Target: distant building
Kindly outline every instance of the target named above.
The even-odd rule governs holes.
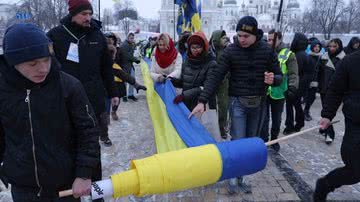
[[[209,37],[213,31],[217,29],[223,29],[229,32],[235,32],[237,22],[242,16],[249,15],[254,16],[258,21],[259,27],[265,32],[269,31],[270,29],[275,28],[275,24],[280,3],[280,0],[202,0],[202,29]],[[176,26],[178,8],[176,4],[175,9],[175,22],[174,19],[174,0],[162,0],[160,12],[160,31],[169,33],[172,37],[174,32],[174,22]],[[283,7],[283,25],[285,25],[292,19],[301,17],[301,12],[300,5],[297,0],[285,0]],[[288,31],[292,30],[290,26],[286,26]]]

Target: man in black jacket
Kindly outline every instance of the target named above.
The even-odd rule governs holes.
[[[201,93],[198,99],[199,103],[193,110],[189,117],[197,113],[202,114],[205,110],[205,105],[216,91],[217,88],[221,83],[227,73],[230,73],[229,82],[229,109],[231,121],[231,126],[230,133],[233,140],[248,137],[259,136],[265,112],[265,106],[266,90],[268,85],[279,85],[282,81],[282,75],[276,53],[269,47],[265,41],[261,40],[264,32],[258,28],[256,19],[250,16],[245,16],[237,23],[237,37],[234,43],[227,46],[221,56],[218,67],[214,69],[204,83],[204,89]],[[244,192],[251,192],[250,187],[243,183],[241,175],[238,179],[234,179],[230,180],[229,193],[236,192],[235,186],[237,182]]]
[[[286,96],[286,119],[285,124],[286,128],[284,130],[283,134],[286,135],[296,132],[300,131],[304,127],[305,121],[304,116],[304,112],[301,104],[301,100],[310,84],[315,71],[311,67],[309,61],[309,57],[305,51],[307,47],[308,41],[305,35],[300,33],[296,33],[293,40],[291,44],[291,51],[295,53],[298,66],[299,87],[296,93],[296,96],[290,97],[292,96]],[[294,125],[294,108],[295,110],[295,123]]]
[[[360,74],[360,52],[356,52],[346,57],[341,61],[329,86],[327,92],[323,105],[323,109],[321,113],[322,118],[320,122],[322,129],[329,128],[330,122],[336,115],[337,110],[343,101],[343,112],[345,119],[345,132],[341,148],[341,155],[345,166],[332,171],[317,181],[314,196],[314,201],[326,201],[327,194],[344,185],[351,185],[360,182],[360,158],[358,154],[360,153],[360,83],[358,75]]]
[[[60,25],[50,30],[48,33],[49,38],[53,41],[56,58],[58,59],[62,66],[62,70],[80,80],[84,87],[91,104],[94,110],[101,129],[100,139],[105,143],[105,146],[111,146],[112,144],[108,136],[107,126],[107,115],[105,107],[105,100],[106,92],[112,99],[112,103],[116,105],[119,101],[115,94],[113,74],[112,71],[112,59],[107,47],[107,42],[105,37],[101,31],[101,22],[92,19],[92,7],[88,0],[69,0],[69,15],[62,19]],[[101,164],[101,160],[97,169],[94,173],[93,181],[102,179]]]
[[[138,58],[134,57],[135,44],[134,33],[129,33],[126,40],[120,46],[116,62],[118,64],[126,71],[132,76],[135,77],[135,69],[133,64],[134,62],[138,64],[141,62]],[[127,95],[128,96],[123,98],[123,101],[127,102],[127,99],[133,99],[131,100],[136,101],[138,100],[134,95],[134,89],[132,85],[129,85]]]
[[[10,183],[14,202],[33,201],[41,202],[58,200],[58,192],[72,187],[73,193],[75,198],[90,194],[92,171],[98,163],[99,148],[98,137],[99,130],[94,113],[81,84],[77,79],[61,71],[52,55],[53,51],[51,42],[43,31],[33,24],[15,24],[6,31],[4,39],[4,56],[0,56],[0,131],[4,131],[5,140],[0,143],[6,145],[6,151],[0,155],[3,156],[1,178],[6,185]],[[81,200],[69,197],[61,201],[79,201]]]

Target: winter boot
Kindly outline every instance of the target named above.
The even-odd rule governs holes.
[[[304,117],[305,121],[311,121],[313,119],[309,111],[304,111]]]
[[[325,177],[322,178],[320,178],[317,180],[315,190],[313,196],[313,201],[316,202],[325,202],[328,194],[329,193],[335,190],[329,186]]]
[[[114,121],[117,121],[119,119],[116,112],[112,111],[114,112],[111,112],[111,116]]]

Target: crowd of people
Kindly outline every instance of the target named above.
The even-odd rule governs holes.
[[[124,103],[130,100],[136,103],[135,91],[147,89],[136,81],[134,63],[139,64],[141,59],[133,55],[136,46],[134,33],[129,33],[123,43],[115,33],[102,33],[100,22],[92,18],[93,11],[89,0],[69,0],[69,14],[61,20],[59,25],[45,34],[37,25],[20,23],[10,26],[4,36],[4,54],[0,56],[0,157],[1,163],[0,178],[5,185],[11,184],[11,191],[14,202],[33,201],[80,201],[79,197],[90,193],[91,183],[102,179],[102,170],[99,139],[105,147],[113,145],[107,132],[110,118],[114,121],[120,120],[117,114],[121,98]],[[328,193],[343,185],[355,184],[360,181],[360,162],[354,153],[360,153],[360,95],[360,84],[357,78],[360,61],[360,38],[353,37],[345,49],[341,40],[336,38],[324,43],[313,37],[308,39],[305,34],[296,33],[290,45],[283,42],[283,33],[272,29],[265,36],[254,17],[246,16],[238,20],[232,44],[225,30],[214,30],[209,41],[203,32],[183,32],[176,43],[166,32],[151,38],[141,52],[143,56],[151,60],[150,75],[155,83],[173,82],[177,94],[173,101],[174,104],[184,103],[190,112],[189,118],[196,116],[217,142],[252,137],[261,137],[265,142],[279,138],[284,107],[286,112],[284,136],[301,130],[307,121],[312,121],[311,108],[319,92],[322,106],[320,133],[324,134],[325,143],[330,144],[335,140],[335,132],[331,123],[342,101],[345,118],[345,132],[341,153],[345,166],[334,170],[317,181],[314,197],[314,201],[325,201]],[[252,189],[242,175],[228,181],[228,193],[233,194],[238,192],[251,193]],[[73,189],[73,197],[58,198],[58,192],[69,188]],[[280,144],[274,144],[271,148],[276,152],[280,152]]]

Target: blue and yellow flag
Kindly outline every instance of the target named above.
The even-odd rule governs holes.
[[[179,5],[178,20],[177,27],[177,31],[179,35],[185,31],[195,32],[201,30],[201,0],[175,0],[175,4]]]

